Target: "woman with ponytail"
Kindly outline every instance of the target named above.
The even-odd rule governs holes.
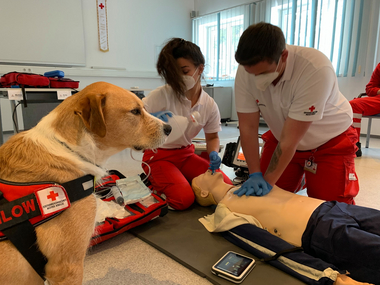
[[[150,165],[151,171],[149,178],[154,190],[160,195],[164,195],[171,209],[184,210],[194,203],[194,195],[190,184],[192,179],[204,173],[209,169],[220,172],[221,159],[218,155],[220,143],[218,133],[221,129],[220,116],[218,107],[214,100],[201,88],[201,76],[204,69],[205,59],[198,46],[191,42],[178,38],[171,38],[161,50],[157,63],[157,70],[160,76],[165,80],[166,84],[152,91],[143,100],[146,110],[153,115],[172,125],[172,132],[165,143],[158,150],[146,150],[142,160]],[[192,140],[202,129],[204,130],[208,156],[208,160],[195,154]],[[225,183],[232,184],[229,178],[223,173]],[[144,170],[148,172],[147,166],[143,166]]]

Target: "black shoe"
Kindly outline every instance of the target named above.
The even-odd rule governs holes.
[[[361,143],[359,142],[356,143],[356,144],[358,148],[358,150],[356,152],[356,157],[361,157],[362,155],[361,147]]]

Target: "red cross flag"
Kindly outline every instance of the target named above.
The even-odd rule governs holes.
[[[104,52],[105,52],[109,51],[108,40],[108,32],[107,11],[107,0],[97,0],[97,15],[98,29],[98,33],[99,49]]]
[[[65,190],[62,186],[57,185],[43,189],[37,191],[35,194],[37,198],[40,209],[42,216],[50,215],[68,208],[70,207],[69,199]]]

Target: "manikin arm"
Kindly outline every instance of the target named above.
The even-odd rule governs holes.
[[[295,251],[286,253],[274,260],[268,261],[268,263],[302,281],[311,285],[328,285],[349,285],[370,284],[356,281],[345,275],[346,272],[338,269],[333,265],[312,256],[301,251]],[[274,256],[276,253],[294,248],[294,246],[260,228],[250,224],[245,224],[236,227],[221,234],[229,241],[249,252],[261,259],[263,259]]]
[[[336,283],[335,281],[334,285],[370,285],[370,283],[364,283],[353,280],[353,279],[346,275],[339,275],[337,278]],[[374,285],[373,283],[372,285]]]
[[[326,285],[333,285],[339,273],[345,273],[338,270],[335,266],[325,262],[322,260],[309,255],[301,251],[295,251],[293,252],[287,253],[274,260],[267,262],[270,264],[304,282],[311,285],[321,284]],[[259,258],[266,258],[274,256],[276,253],[296,247],[262,229],[250,224],[246,224],[234,228],[227,232],[223,232],[222,235],[229,241],[249,252]]]

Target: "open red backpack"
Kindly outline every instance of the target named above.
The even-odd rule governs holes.
[[[144,200],[136,203],[126,205],[125,209],[130,215],[122,219],[118,219],[114,217],[108,217],[101,223],[96,225],[95,231],[90,243],[90,246],[100,243],[124,232],[132,228],[150,221],[151,220],[166,215],[168,211],[168,206],[166,201],[161,197],[151,192],[151,196]],[[103,182],[95,187],[95,193],[102,193],[102,196],[111,191],[112,186],[116,186],[116,180],[124,178],[126,176],[115,170],[109,170],[109,176],[103,177]],[[110,198],[104,198],[105,201],[115,200],[113,196]]]

